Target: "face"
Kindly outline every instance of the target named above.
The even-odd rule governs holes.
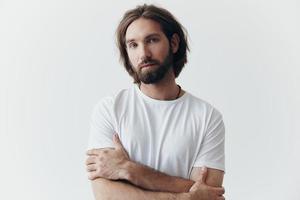
[[[173,54],[171,46],[168,39],[165,35],[161,29],[160,24],[154,21],[149,19],[139,18],[131,23],[127,29],[126,36],[126,46],[129,59],[132,66],[140,81],[146,84],[156,83],[165,77],[166,73],[170,71],[173,63]]]

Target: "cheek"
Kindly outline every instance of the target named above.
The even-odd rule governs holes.
[[[170,49],[165,47],[167,46],[158,46],[153,49],[152,50],[153,57],[160,59],[158,60],[163,60],[168,54],[169,50]]]
[[[135,67],[137,65],[137,61],[136,56],[133,55],[135,54],[128,53],[128,57],[131,64],[132,65]]]

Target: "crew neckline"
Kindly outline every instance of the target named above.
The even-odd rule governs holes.
[[[145,100],[152,103],[161,104],[171,104],[182,101],[188,96],[188,92],[186,91],[184,91],[184,94],[178,98],[173,100],[161,100],[155,99],[150,97],[145,94],[139,89],[138,84],[134,84],[134,88],[140,97],[141,97]]]

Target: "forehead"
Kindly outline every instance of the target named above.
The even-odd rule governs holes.
[[[141,39],[141,40],[151,34],[158,34],[162,36],[164,34],[159,23],[151,19],[139,18],[131,23],[128,27],[126,32],[126,36],[125,37],[126,41],[131,40],[137,40]]]

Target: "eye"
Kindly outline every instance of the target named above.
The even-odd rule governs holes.
[[[148,41],[148,43],[155,43],[159,41],[159,39],[157,38],[150,38]]]
[[[132,42],[128,44],[128,48],[132,49],[137,47],[137,44],[133,42]]]

